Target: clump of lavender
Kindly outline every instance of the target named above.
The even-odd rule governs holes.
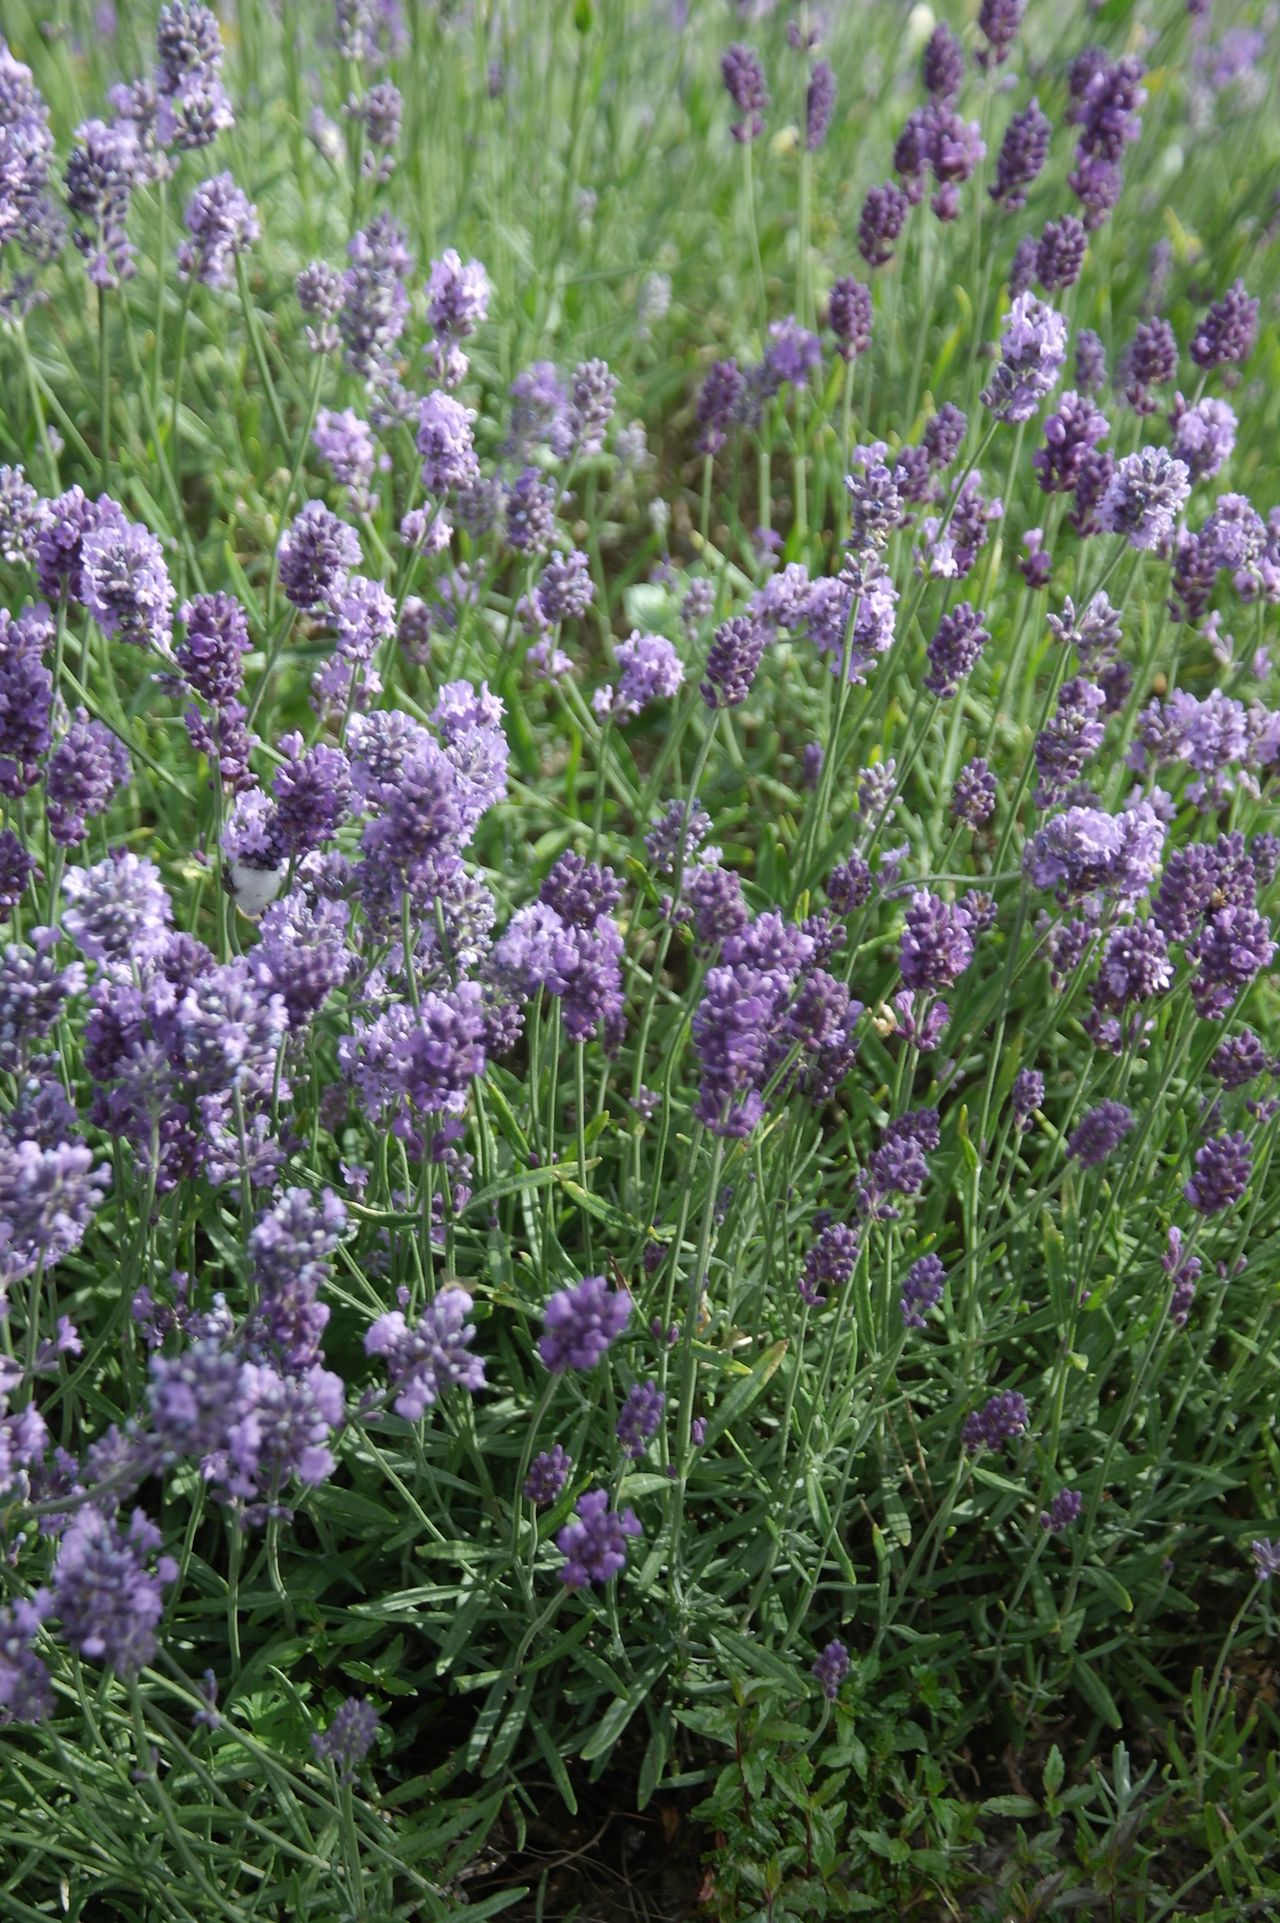
[[[930,1254],[923,1257],[912,1265],[903,1282],[900,1306],[904,1327],[921,1329],[926,1326],[926,1317],[941,1301],[945,1290],[946,1272],[937,1255]]]
[[[624,1453],[635,1462],[643,1458],[648,1443],[657,1431],[665,1402],[664,1393],[654,1381],[634,1385],[629,1390],[616,1424],[616,1433]]]
[[[1135,549],[1159,549],[1170,540],[1176,519],[1188,497],[1191,484],[1186,466],[1163,449],[1148,446],[1120,460],[1098,506],[1098,520],[1102,529],[1122,535]]]
[[[811,1672],[817,1680],[824,1696],[832,1703],[838,1699],[840,1689],[850,1670],[850,1658],[845,1645],[838,1639],[833,1639],[823,1649],[811,1667]]]
[[[325,1732],[314,1732],[311,1739],[313,1752],[319,1761],[332,1763],[340,1783],[349,1784],[354,1781],[360,1765],[372,1749],[380,1724],[377,1712],[367,1700],[350,1696],[339,1706]]]
[[[1085,1168],[1097,1166],[1109,1158],[1135,1124],[1135,1116],[1126,1105],[1107,1099],[1088,1111],[1068,1138],[1067,1153]]]
[[[1252,1164],[1253,1145],[1243,1133],[1238,1131],[1214,1137],[1195,1152],[1195,1175],[1184,1185],[1183,1196],[1197,1212],[1206,1216],[1219,1214],[1234,1206],[1246,1193]]]
[[[209,287],[222,287],[229,283],[232,262],[259,239],[260,228],[256,212],[229,172],[223,172],[200,185],[188,201],[184,217],[188,237],[178,247],[178,265],[181,278],[196,278]]]
[[[1029,1420],[1028,1408],[1023,1396],[1015,1391],[1003,1391],[991,1396],[981,1409],[967,1416],[962,1428],[962,1443],[967,1453],[974,1454],[983,1449],[1000,1449],[1026,1432]]]
[[[1249,358],[1256,342],[1260,302],[1249,296],[1243,282],[1238,279],[1223,296],[1209,308],[1190,343],[1191,359],[1202,369],[1241,364]]]

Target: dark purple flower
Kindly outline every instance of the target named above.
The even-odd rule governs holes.
[[[1041,110],[1037,99],[1033,96],[1027,106],[1010,121],[997,158],[996,179],[988,190],[992,199],[1002,203],[1011,210],[1022,208],[1026,199],[1025,190],[1042,172],[1048,152],[1051,124]]]
[[[286,597],[303,612],[314,612],[324,606],[340,587],[348,571],[360,565],[361,555],[357,533],[319,501],[309,501],[283,534],[279,546],[279,580]]]
[[[1106,379],[1106,363],[1105,350],[1099,336],[1090,329],[1082,329],[1077,333],[1075,370],[1077,387],[1081,393],[1090,394],[1100,390]]]
[[[925,1318],[941,1301],[945,1288],[946,1272],[939,1258],[933,1254],[928,1254],[912,1265],[903,1283],[900,1307],[905,1327],[920,1329],[926,1326]]]
[[[697,406],[698,433],[697,448],[703,455],[713,455],[721,450],[726,443],[731,429],[741,418],[747,391],[746,377],[734,359],[728,359],[714,363],[707,373]]]
[[[965,1420],[962,1429],[962,1443],[967,1453],[974,1454],[984,1448],[998,1449],[1025,1433],[1029,1419],[1027,1405],[1022,1395],[1014,1391],[1005,1391],[992,1395],[981,1410],[972,1412]]]
[[[985,69],[1000,65],[1008,58],[1025,10],[1026,0],[981,0],[978,17],[978,26],[987,44],[979,48],[976,55],[979,65]]]
[[[387,215],[379,215],[350,241],[348,249],[350,264],[343,277],[343,303],[338,322],[348,368],[370,381],[387,378],[394,370],[394,350],[408,318],[409,300],[405,282],[413,270],[413,259],[400,226]]]
[[[1034,454],[1033,461],[1041,489],[1046,493],[1071,492],[1076,488],[1087,456],[1109,432],[1109,422],[1092,401],[1072,389],[1062,394],[1057,408],[1045,421],[1045,444]]]
[[[1242,280],[1238,279],[1221,299],[1210,307],[1191,341],[1190,354],[1197,366],[1206,369],[1228,364],[1240,364],[1249,358],[1256,342],[1260,302],[1249,296]]]
[[[942,22],[935,26],[925,47],[922,60],[922,79],[927,92],[943,101],[949,101],[959,92],[965,73],[965,58],[962,44],[946,23]]]
[[[802,1274],[797,1283],[798,1293],[811,1306],[821,1306],[826,1300],[822,1287],[841,1287],[849,1282],[857,1266],[861,1245],[859,1230],[840,1223],[829,1223],[818,1232],[806,1253]]]
[[[1156,318],[1140,321],[1121,366],[1126,398],[1137,413],[1145,415],[1156,411],[1158,404],[1149,390],[1171,383],[1176,377],[1178,361],[1177,343],[1171,326],[1166,320]]]
[[[833,284],[828,302],[828,323],[836,339],[838,352],[847,363],[867,351],[871,340],[873,310],[871,291],[854,278],[846,276],[839,279]]]
[[[990,637],[977,612],[969,602],[961,602],[942,619],[928,648],[929,670],[924,679],[924,686],[938,698],[948,698],[957,694],[961,682],[975,665]]]
[[[849,1673],[850,1659],[845,1645],[838,1639],[832,1639],[820,1653],[810,1669],[818,1681],[824,1696],[831,1702],[837,1701],[841,1685]]]
[[[858,225],[858,248],[863,258],[872,267],[883,266],[893,258],[894,244],[900,235],[910,209],[910,202],[906,193],[893,182],[869,189],[864,201]]]
[[[1035,742],[1034,755],[1039,781],[1034,795],[1037,807],[1045,808],[1062,802],[1078,782],[1086,766],[1102,746],[1105,730],[1102,716],[1107,706],[1104,690],[1080,676],[1062,685],[1055,710]]]
[[[634,1385],[629,1390],[616,1424],[616,1433],[625,1454],[634,1461],[642,1460],[648,1442],[657,1431],[665,1401],[665,1395],[654,1380]]]
[[[735,43],[726,49],[721,60],[722,79],[740,119],[730,125],[733,138],[742,143],[753,141],[764,132],[764,111],[770,103],[762,63],[754,49],[741,43]]]
[[[706,664],[705,677],[700,690],[704,702],[712,710],[737,706],[746,700],[769,637],[767,630],[747,615],[730,618],[716,630]]]
[[[23,466],[0,466],[0,559],[12,566],[29,566],[35,563],[39,535],[45,519],[45,509],[35,489],[26,479]]]
[[[317,326],[307,325],[305,332],[309,351],[318,354],[335,353],[342,338],[336,322],[343,309],[344,297],[344,281],[340,271],[321,261],[313,261],[300,271],[295,280],[295,294],[300,310],[317,322]]]
[[[929,418],[923,430],[922,443],[929,457],[930,464],[935,472],[941,472],[951,465],[959,453],[967,431],[967,419],[963,411],[948,402]]]
[[[1028,1126],[1035,1113],[1043,1107],[1045,1092],[1044,1076],[1040,1071],[1032,1069],[1020,1069],[1014,1079],[1011,1092],[1011,1104],[1016,1126],[1023,1130]]]
[[[1178,393],[1169,419],[1173,432],[1173,452],[1187,467],[1192,481],[1217,475],[1234,448],[1237,426],[1236,414],[1227,403],[1208,396],[1189,406]]]
[[[17,835],[10,829],[0,830],[0,912],[8,912],[20,902],[30,880],[39,873],[39,863],[23,847]]]
[[[553,484],[546,479],[537,468],[531,466],[523,469],[510,489],[506,505],[506,539],[508,546],[519,553],[543,553],[550,547],[555,531],[556,491]]]
[[[814,66],[808,85],[806,100],[806,146],[809,152],[817,151],[824,143],[834,114],[837,88],[834,72],[828,62],[820,59]]]
[[[605,361],[597,358],[580,363],[573,372],[568,422],[573,447],[580,454],[598,454],[603,448],[605,435],[613,415],[618,382]]]
[[[31,1600],[19,1597],[0,1610],[0,1727],[16,1722],[42,1722],[54,1713],[54,1696],[47,1666],[35,1652],[34,1645],[45,1616],[50,1612],[52,1601],[47,1591],[39,1590]],[[0,41],[0,60],[5,59],[5,51]]]
[[[1072,216],[1066,216],[1059,222],[1047,222],[1035,249],[1034,278],[1049,291],[1072,286],[1080,276],[1087,247],[1087,237],[1083,225]]]
[[[544,1311],[545,1331],[538,1343],[539,1353],[546,1368],[555,1375],[571,1369],[588,1370],[594,1367],[625,1331],[631,1314],[632,1298],[625,1290],[612,1291],[603,1276],[589,1276],[571,1287],[557,1291],[549,1300]]]
[[[996,780],[985,759],[980,756],[959,771],[952,789],[950,808],[953,818],[977,829],[986,823],[994,813],[997,793]]]
[[[332,838],[348,813],[352,792],[348,760],[342,751],[319,744],[304,751],[302,737],[295,733],[283,738],[279,745],[285,760],[274,779],[275,835],[283,854],[293,860],[315,851]]]
[[[904,985],[914,990],[946,987],[956,980],[973,960],[973,938],[967,914],[962,907],[950,905],[926,890],[913,894],[901,939],[900,964]]]
[[[1274,1064],[1260,1038],[1246,1026],[1237,1034],[1229,1037],[1219,1045],[1210,1063],[1210,1073],[1228,1089],[1236,1089],[1244,1086],[1262,1074],[1273,1072]]]
[[[42,658],[50,636],[47,610],[27,609],[16,619],[0,608],[0,792],[17,800],[40,780],[40,762],[52,739],[51,722],[54,691],[52,677]]]
[[[572,1589],[607,1582],[619,1574],[626,1564],[626,1539],[642,1534],[640,1523],[630,1507],[620,1512],[610,1510],[608,1492],[602,1488],[584,1493],[576,1503],[576,1518],[556,1533],[556,1543],[567,1559],[560,1573],[560,1580]]]
[[[1040,1512],[1040,1526],[1048,1533],[1060,1535],[1077,1522],[1083,1510],[1083,1497],[1079,1491],[1064,1488],[1055,1495],[1048,1510]]]
[[[45,789],[49,830],[54,841],[65,847],[78,845],[88,832],[88,818],[104,813],[115,793],[128,784],[132,768],[127,751],[102,723],[91,720],[83,707],[48,759],[45,771]]]
[[[558,1500],[567,1482],[573,1461],[559,1443],[550,1450],[539,1453],[533,1460],[523,1486],[523,1493],[526,1499],[539,1505],[548,1505]]]
[[[1106,1100],[1088,1111],[1074,1129],[1067,1142],[1068,1154],[1086,1168],[1097,1166],[1111,1155],[1135,1124],[1135,1119],[1129,1107],[1111,1100]]]
[[[1196,1151],[1194,1176],[1184,1185],[1183,1194],[1188,1203],[1202,1215],[1216,1215],[1234,1206],[1245,1195],[1251,1171],[1253,1152],[1252,1144],[1242,1132],[1217,1135]]]
[[[139,178],[140,151],[130,121],[108,124],[99,119],[89,119],[76,129],[74,146],[69,154],[65,173],[67,204],[76,222],[72,232],[75,245],[88,262],[88,277],[98,288],[113,289],[137,272],[133,249],[127,238],[125,226],[132,191]]]
[[[245,611],[237,600],[224,592],[197,595],[180,607],[177,614],[187,633],[175,650],[175,660],[183,676],[196,693],[219,708],[238,696],[244,674],[242,658],[251,648]]]

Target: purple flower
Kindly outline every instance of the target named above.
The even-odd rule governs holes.
[[[821,344],[816,336],[801,326],[793,315],[770,324],[764,359],[760,374],[762,394],[772,394],[785,384],[807,389],[810,374],[821,369],[822,361]]]
[[[1273,1062],[1260,1038],[1246,1026],[1237,1034],[1229,1037],[1219,1045],[1210,1063],[1210,1073],[1228,1089],[1236,1089],[1244,1086],[1264,1073],[1272,1072]]]
[[[1016,422],[1032,419],[1040,404],[1057,383],[1066,358],[1067,328],[1062,315],[1027,292],[1016,297],[1004,324],[1001,340],[1001,359],[982,397],[983,402],[1001,421]]]
[[[0,912],[8,912],[20,902],[30,880],[39,873],[39,866],[35,858],[26,851],[16,834],[10,829],[0,830]]]
[[[214,706],[222,707],[238,695],[244,675],[242,658],[251,648],[245,611],[233,596],[220,592],[194,596],[177,610],[187,633],[175,650],[176,665],[191,688]]]
[[[1251,1547],[1257,1579],[1262,1582],[1268,1580],[1273,1576],[1280,1575],[1280,1538],[1273,1540],[1258,1538],[1251,1543]]]
[[[196,278],[209,287],[223,287],[230,283],[230,263],[260,239],[260,229],[256,210],[226,171],[202,183],[188,200],[184,218],[189,238],[180,244],[177,257],[180,279]]]
[[[1236,414],[1226,402],[1207,397],[1189,406],[1178,393],[1169,419],[1173,432],[1173,451],[1176,458],[1184,463],[1192,481],[1215,476],[1229,457],[1234,447],[1237,427]]]
[[[819,1230],[806,1253],[802,1275],[798,1278],[797,1288],[803,1300],[813,1307],[820,1307],[827,1299],[821,1291],[823,1287],[841,1287],[849,1282],[856,1268],[861,1246],[859,1230],[839,1223],[829,1223]]]
[[[1026,107],[1010,121],[998,155],[995,181],[988,190],[992,199],[1003,204],[1011,211],[1025,206],[1025,190],[1041,173],[1048,153],[1051,125],[1034,95]]]
[[[63,926],[86,957],[104,963],[147,959],[162,952],[168,941],[173,908],[155,864],[128,851],[119,850],[94,866],[69,870],[63,879]]]
[[[928,454],[931,468],[936,472],[943,471],[953,463],[963,444],[967,428],[967,419],[962,410],[949,403],[944,403],[934,415],[926,422],[921,442]]]
[[[870,289],[852,277],[842,277],[833,284],[828,301],[828,323],[837,342],[837,350],[846,363],[867,351],[871,340],[873,310]]]
[[[1126,1105],[1107,1099],[1087,1112],[1068,1138],[1067,1153],[1085,1168],[1097,1166],[1111,1155],[1135,1124],[1133,1113]]]
[[[343,276],[338,270],[321,261],[313,261],[300,271],[295,280],[295,294],[300,310],[318,321],[319,326],[308,325],[305,330],[308,347],[312,353],[327,354],[335,352],[340,344],[341,336],[336,322],[343,309],[344,293]]]
[[[1077,1522],[1083,1510],[1083,1497],[1079,1491],[1064,1488],[1055,1495],[1048,1510],[1040,1512],[1040,1525],[1048,1533],[1060,1535]]]
[[[1028,1127],[1035,1113],[1043,1107],[1045,1092],[1044,1076],[1040,1071],[1032,1069],[1020,1069],[1015,1077],[1011,1091],[1011,1105],[1016,1126],[1021,1129]]]
[[[474,1302],[465,1289],[450,1286],[441,1290],[412,1327],[399,1309],[382,1315],[364,1335],[365,1353],[384,1357],[395,1396],[394,1407],[406,1420],[418,1422],[446,1389],[457,1385],[474,1392],[484,1386],[484,1362],[470,1353],[476,1326],[468,1321]]]
[[[68,997],[84,988],[84,970],[78,963],[64,970],[57,965],[47,929],[35,929],[33,945],[10,943],[5,946],[0,974],[0,1067],[12,1073],[21,1068],[29,1045],[50,1033]]]
[[[97,288],[111,290],[136,273],[134,251],[126,236],[125,225],[132,191],[139,179],[140,152],[131,123],[124,121],[113,125],[91,118],[76,129],[74,145],[67,160],[65,177],[68,208],[77,221],[72,233],[75,245],[88,263],[88,277]]]
[[[979,1411],[972,1412],[965,1420],[962,1429],[962,1443],[968,1453],[973,1454],[984,1448],[998,1449],[1025,1433],[1029,1420],[1026,1402],[1019,1392],[1005,1391],[993,1395]]]
[[[343,304],[338,322],[348,368],[370,381],[388,377],[394,370],[394,350],[408,318],[409,300],[405,282],[413,270],[413,261],[400,226],[386,215],[379,215],[347,245],[350,264],[343,277]]]
[[[557,1532],[556,1543],[567,1559],[559,1577],[570,1589],[608,1582],[626,1566],[626,1539],[642,1534],[640,1525],[631,1507],[619,1512],[610,1510],[608,1492],[599,1488],[583,1493],[576,1505],[576,1519]]]
[[[174,1358],[156,1354],[150,1357],[147,1402],[153,1432],[166,1457],[207,1457],[225,1446],[237,1404],[242,1358],[213,1335],[196,1340]]]
[[[625,1290],[611,1291],[603,1276],[589,1276],[571,1287],[557,1291],[549,1300],[544,1311],[545,1331],[538,1343],[540,1357],[550,1373],[559,1374],[571,1369],[588,1370],[594,1367],[625,1331],[632,1310],[631,1296]]]
[[[1081,393],[1094,393],[1102,387],[1106,378],[1106,365],[1105,350],[1099,336],[1091,330],[1082,329],[1077,333],[1075,370],[1077,387]]]
[[[705,455],[715,455],[726,445],[730,430],[740,421],[747,394],[747,380],[735,359],[727,359],[713,363],[706,376],[697,405],[698,434],[696,443],[698,451]]]
[[[275,835],[283,854],[291,859],[302,857],[332,838],[348,813],[352,792],[348,760],[342,751],[319,744],[304,752],[301,734],[294,733],[283,738],[279,745],[285,759],[274,780]]]
[[[978,27],[986,42],[985,46],[979,48],[976,55],[979,65],[985,69],[1000,65],[1008,58],[1025,10],[1026,0],[981,0],[978,16]]]
[[[40,1269],[52,1270],[63,1257],[79,1248],[110,1183],[110,1169],[105,1163],[95,1167],[92,1153],[82,1144],[64,1141],[47,1148],[30,1139],[7,1143],[0,1139],[0,1302],[6,1286]]]
[[[1164,934],[1155,919],[1124,924],[1113,930],[1107,938],[1094,991],[1097,1005],[1104,1008],[1122,1009],[1134,1002],[1150,999],[1169,987],[1173,979],[1173,971]]]
[[[748,616],[736,616],[725,622],[716,630],[706,663],[706,677],[699,692],[710,710],[737,706],[746,700],[769,637],[766,629]]]
[[[45,519],[45,508],[34,487],[26,480],[23,466],[0,466],[0,559],[14,567],[29,566],[35,563],[39,535]]]
[[[314,1732],[311,1739],[313,1752],[320,1762],[332,1762],[341,1785],[353,1782],[360,1766],[371,1750],[380,1726],[378,1714],[370,1703],[360,1698],[348,1697],[334,1715],[326,1732]]]
[[[472,437],[474,412],[437,389],[420,402],[416,435],[416,447],[422,458],[421,481],[428,494],[441,495],[478,478],[479,468]]]
[[[464,264],[455,249],[446,249],[440,259],[432,262],[427,286],[428,318],[436,333],[450,340],[458,340],[471,336],[487,319],[491,287],[483,265],[474,259]]]
[[[924,686],[938,698],[952,697],[958,692],[960,684],[975,665],[990,637],[977,612],[969,602],[961,602],[943,618],[928,648],[929,670],[924,679]]]
[[[850,1659],[845,1645],[838,1639],[832,1639],[821,1652],[811,1667],[811,1672],[818,1681],[824,1696],[831,1702],[837,1701],[841,1685],[849,1673]]]
[[[555,533],[556,489],[536,467],[530,466],[523,469],[509,491],[506,503],[506,544],[518,553],[534,554],[544,552],[550,547]]]
[[[539,900],[555,911],[564,923],[591,929],[601,916],[612,914],[622,900],[622,886],[613,872],[585,860],[571,851],[566,851],[555,864],[540,889]]]
[[[1106,707],[1105,691],[1080,676],[1063,685],[1054,712],[1035,741],[1034,756],[1039,779],[1035,794],[1036,807],[1044,808],[1060,802],[1077,785],[1085,767],[1102,746],[1105,729],[1101,717]]]
[[[945,1287],[946,1273],[940,1259],[935,1254],[928,1254],[912,1265],[903,1283],[900,1305],[904,1326],[919,1329],[926,1327],[925,1316],[941,1302]]]
[[[336,481],[347,489],[356,507],[366,507],[370,501],[370,487],[377,458],[377,449],[369,424],[349,408],[340,412],[322,407],[318,413],[312,439],[318,453],[329,466]]]
[[[618,382],[605,361],[598,358],[579,363],[572,376],[568,424],[573,447],[578,454],[592,455],[602,452],[606,432],[613,415]]]
[[[304,612],[317,612],[333,595],[350,569],[357,567],[362,559],[357,533],[319,501],[309,501],[281,537],[278,556],[279,578],[282,590],[291,603]]]
[[[762,63],[754,49],[741,43],[735,43],[726,49],[721,60],[722,81],[740,118],[731,124],[731,132],[735,140],[744,143],[753,141],[764,132],[764,111],[770,103]]]
[[[1036,832],[1024,850],[1024,867],[1034,886],[1080,896],[1101,888],[1121,900],[1133,900],[1146,893],[1159,864],[1166,830],[1149,803],[1142,802],[1114,817],[1096,809],[1074,807],[1054,817]]]
[[[175,144],[181,149],[198,149],[211,143],[219,132],[234,126],[234,118],[220,79],[222,51],[217,18],[200,0],[170,0],[161,7],[157,28],[157,61],[156,88],[161,105],[158,130],[164,145]]]
[[[1109,432],[1109,421],[1091,400],[1073,390],[1063,392],[1057,408],[1044,422],[1045,445],[1034,454],[1033,463],[1042,490],[1046,493],[1071,492],[1076,488],[1087,456]]]
[[[1169,323],[1160,317],[1140,322],[1121,366],[1127,400],[1137,413],[1145,415],[1156,411],[1157,403],[1150,393],[1151,388],[1166,385],[1174,380],[1177,374],[1178,354],[1176,339]]]
[[[642,1460],[648,1442],[657,1431],[665,1401],[665,1395],[653,1380],[635,1385],[629,1390],[616,1424],[616,1433],[625,1454],[634,1461]]]
[[[20,1597],[0,1610],[0,1727],[16,1722],[41,1722],[53,1714],[54,1700],[48,1669],[33,1648],[44,1618],[53,1606],[48,1592],[40,1589],[30,1601]],[[0,42],[0,61],[5,56]]]
[[[974,950],[969,920],[963,907],[950,905],[927,891],[913,893],[901,940],[900,964],[904,985],[913,990],[945,987],[956,980],[972,962]]]
[[[261,1217],[247,1239],[250,1273],[259,1295],[251,1326],[253,1350],[263,1359],[275,1361],[290,1375],[301,1375],[320,1360],[320,1338],[329,1318],[329,1308],[317,1300],[321,1286],[328,1281],[333,1257],[346,1226],[346,1207],[327,1188],[316,1201],[306,1190],[291,1187]]]
[[[161,1543],[160,1533],[140,1509],[135,1510],[127,1530],[91,1505],[79,1509],[63,1533],[53,1573],[52,1605],[66,1639],[80,1656],[103,1663],[121,1676],[132,1676],[153,1658],[156,1647],[155,1631],[164,1611],[163,1588],[178,1579],[178,1564],[169,1556],[160,1556],[151,1569],[146,1565]]]
[[[997,793],[996,780],[985,759],[979,756],[960,770],[953,785],[950,807],[953,818],[977,829],[984,825],[994,813]]]
[[[837,89],[835,75],[829,63],[820,59],[814,66],[808,85],[806,99],[806,146],[809,152],[817,151],[825,141],[834,113]]]
[[[1234,1206],[1246,1192],[1252,1165],[1253,1146],[1242,1132],[1220,1134],[1207,1142],[1195,1153],[1195,1175],[1184,1185],[1183,1194],[1188,1203],[1202,1215],[1216,1215]]]
[[[0,608],[0,792],[16,799],[32,789],[40,779],[40,761],[51,743],[51,720],[54,691],[52,677],[41,658],[50,636],[46,610],[27,609],[16,620]]]
[[[907,194],[893,182],[870,188],[864,200],[858,227],[858,248],[864,260],[872,267],[883,266],[893,258],[894,244],[902,232],[911,204]]]
[[[592,603],[594,592],[589,557],[582,550],[572,549],[564,554],[552,554],[546,563],[535,591],[538,610],[543,620],[552,625],[582,618]]]
[[[1228,364],[1240,364],[1249,358],[1256,342],[1260,302],[1249,296],[1242,280],[1237,280],[1224,296],[1210,307],[1191,341],[1190,354],[1197,366],[1206,369]]]
[[[942,22],[935,26],[925,47],[922,59],[922,80],[927,92],[943,101],[949,101],[959,92],[965,73],[965,58],[962,44],[946,23]]]
[[[129,783],[131,768],[128,752],[103,724],[91,720],[84,709],[78,709],[76,719],[50,755],[44,774],[49,830],[54,841],[68,847],[79,844],[88,832],[88,818],[105,812],[114,794]]]
[[[106,636],[168,654],[171,647],[171,624],[174,593],[158,540],[143,526],[118,516],[103,518],[83,536],[80,554],[81,594],[86,607]]]
[[[1185,504],[1191,488],[1187,466],[1170,456],[1166,450],[1149,446],[1120,460],[1098,507],[1099,525],[1105,530],[1124,535],[1131,547],[1148,550],[1162,547],[1172,536],[1175,521]]]
[[[629,638],[616,644],[615,657],[621,671],[616,688],[598,690],[591,703],[598,715],[618,721],[629,720],[655,699],[672,697],[683,683],[684,671],[673,644],[665,637],[634,630]]]
[[[573,1461],[559,1443],[550,1450],[542,1452],[534,1458],[523,1486],[523,1493],[526,1499],[543,1506],[554,1503],[563,1492]]]

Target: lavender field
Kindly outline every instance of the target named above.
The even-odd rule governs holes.
[[[0,43],[0,1923],[430,1923],[504,1915],[519,1923],[1268,1919],[1280,1906],[1280,11],[1255,0],[401,0],[3,0]]]

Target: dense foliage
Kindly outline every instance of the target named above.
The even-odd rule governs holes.
[[[682,1895],[713,1917],[1259,1915],[1279,1891],[1274,1690],[1266,1662],[1280,1552],[1275,1486],[1280,715],[1272,650],[1280,594],[1277,66],[1266,26],[1222,0],[797,8],[651,0],[302,5],[14,5],[0,50],[0,1517],[0,1908],[6,1918],[363,1918],[599,1914],[684,1835],[705,1860]]]

